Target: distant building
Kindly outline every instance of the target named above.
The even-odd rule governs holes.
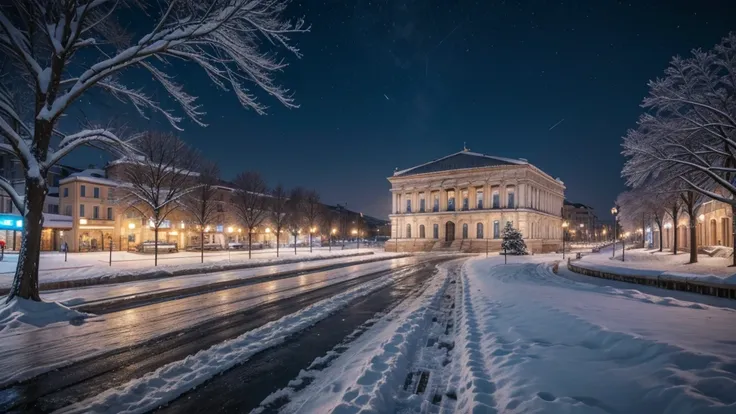
[[[572,203],[565,199],[562,211],[563,219],[568,222],[568,240],[586,242],[602,240],[603,233],[603,228],[599,225],[597,216],[593,208],[581,203]]]
[[[531,252],[556,251],[562,244],[561,217],[565,187],[561,180],[552,177],[523,159],[512,159],[481,154],[465,150],[415,167],[395,172],[388,180],[392,187],[391,239],[386,245],[386,249],[392,251],[418,251],[441,250],[476,252],[500,250],[502,231],[507,221],[520,230]]]

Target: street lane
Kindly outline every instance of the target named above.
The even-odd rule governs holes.
[[[44,292],[42,295],[44,300],[59,302],[67,306],[78,306],[84,304],[91,304],[102,301],[123,300],[133,298],[140,295],[150,295],[163,294],[184,289],[190,289],[208,285],[255,278],[266,278],[280,273],[293,272],[309,272],[329,266],[342,265],[359,262],[391,259],[382,255],[370,255],[294,263],[273,265],[246,269],[234,270],[192,275],[188,275],[107,285],[99,285],[87,287]]]

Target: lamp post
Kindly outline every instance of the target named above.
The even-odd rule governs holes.
[[[333,238],[336,233],[337,229],[333,228],[329,236],[329,251],[331,251],[331,246],[333,239]]]
[[[613,247],[613,253],[612,258],[616,257],[615,256],[615,245],[617,237],[617,221],[618,209],[615,205],[611,210],[611,214],[613,215],[614,219],[613,226],[614,226]]]
[[[312,253],[313,235],[316,230],[316,228],[315,227],[311,227],[309,230],[309,239],[310,249],[310,253]]]
[[[359,232],[355,229],[352,230],[352,235],[355,237],[358,233]],[[358,239],[357,242],[357,250],[359,250],[360,244],[360,239]]]
[[[563,221],[562,225],[563,231],[562,240],[563,238],[563,262],[565,258],[565,241],[567,229],[569,225],[568,221]]]

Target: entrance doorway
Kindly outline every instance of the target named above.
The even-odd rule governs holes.
[[[455,237],[455,223],[451,221],[446,222],[445,237],[445,241],[449,242],[454,241]]]

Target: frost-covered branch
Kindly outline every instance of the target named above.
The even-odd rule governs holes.
[[[4,177],[0,176],[0,189],[4,191],[10,198],[13,204],[18,210],[22,215],[25,211],[25,208],[24,204],[23,199],[16,191],[12,184]]]
[[[54,165],[74,150],[82,146],[93,144],[102,144],[106,147],[113,149],[116,152],[122,153],[131,152],[134,150],[130,143],[120,138],[110,130],[104,129],[86,129],[73,134],[67,135],[60,142],[56,151],[51,152],[45,163],[46,168]]]

